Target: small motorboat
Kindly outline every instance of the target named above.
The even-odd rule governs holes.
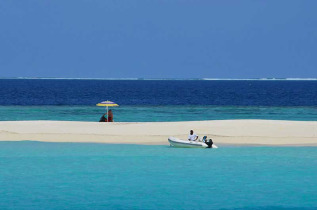
[[[168,140],[170,144],[170,146],[174,147],[189,148],[219,148],[214,144],[213,143],[211,139],[209,141],[207,141],[206,136],[202,139],[195,141],[184,140],[173,137],[169,137]]]

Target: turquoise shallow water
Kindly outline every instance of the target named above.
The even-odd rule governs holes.
[[[303,209],[317,209],[317,152],[316,147],[224,147],[217,150],[205,149],[180,149],[161,146],[121,145],[27,142],[0,142],[0,209],[256,209],[282,209],[286,208]]]
[[[262,119],[285,120],[317,121],[317,107],[276,107],[240,106],[200,106],[196,105],[188,106],[183,105],[173,106],[132,106],[125,105],[113,109],[114,111],[114,120],[120,122],[135,122],[164,121],[216,120],[229,119]],[[101,107],[91,106],[0,106],[0,121],[15,120],[55,120],[78,121],[98,121],[100,117],[105,111],[105,109]]]

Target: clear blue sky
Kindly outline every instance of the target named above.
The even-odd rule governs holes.
[[[194,0],[81,0],[56,0],[52,1],[36,0],[9,0],[0,2],[0,77],[83,77],[106,78],[138,77],[149,78],[247,78],[270,77],[317,77],[317,0],[312,0],[271,0],[267,1],[259,0],[241,1],[231,0],[204,1]]]

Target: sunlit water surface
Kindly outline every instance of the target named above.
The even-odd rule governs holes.
[[[163,122],[170,121],[188,121],[211,120],[242,119],[260,119],[283,120],[310,121],[317,121],[317,107],[275,107],[239,106],[221,106],[199,105],[167,105],[161,106],[127,105],[123,105],[119,107],[113,108],[114,118],[115,122],[150,122],[159,121]],[[17,120],[54,120],[77,121],[92,121],[97,122],[103,113],[106,113],[105,108],[93,106],[55,106],[50,106],[44,105],[42,106],[0,106],[0,121]]]
[[[286,208],[311,209],[317,208],[317,147],[222,147],[218,149],[180,149],[163,146],[117,145],[68,143],[45,143],[24,141],[26,142],[0,142],[0,209],[255,209],[282,209]]]

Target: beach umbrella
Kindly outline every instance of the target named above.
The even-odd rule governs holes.
[[[110,101],[106,100],[108,101],[103,101],[95,105],[98,106],[102,106],[106,107],[107,111],[107,118],[108,116],[108,107],[120,106],[114,102]]]

